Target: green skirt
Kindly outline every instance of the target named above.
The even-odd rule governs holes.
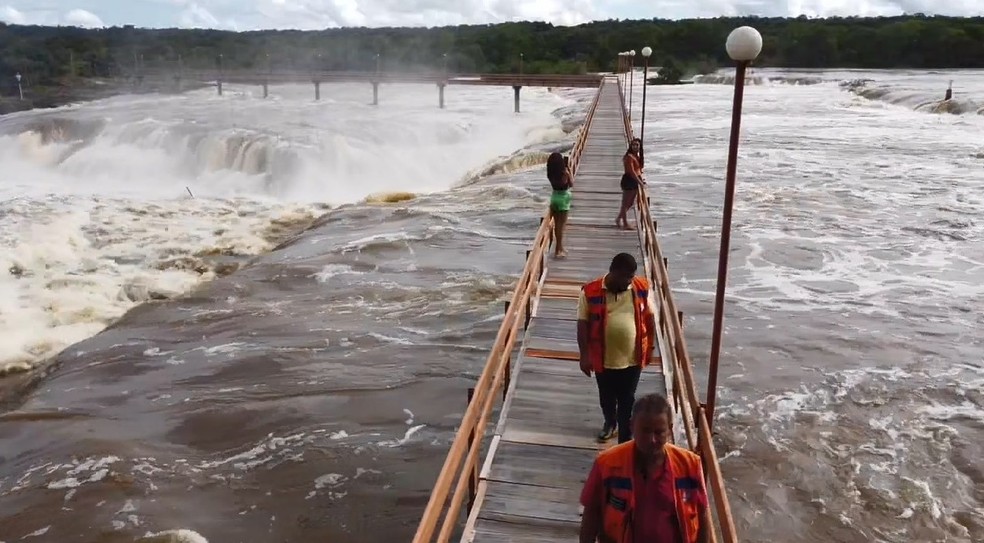
[[[570,189],[563,190],[554,190],[551,195],[550,200],[550,209],[554,212],[568,212],[571,206],[572,196]]]

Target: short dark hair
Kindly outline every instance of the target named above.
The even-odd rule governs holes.
[[[628,253],[619,253],[612,259],[609,271],[614,272],[619,271],[633,274],[637,271],[638,266],[634,256]]]
[[[656,393],[652,393],[637,398],[633,405],[632,412],[632,417],[634,418],[639,415],[643,414],[656,416],[666,414],[668,422],[672,422],[672,412],[670,404],[664,396]]]

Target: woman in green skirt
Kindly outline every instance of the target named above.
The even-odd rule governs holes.
[[[566,253],[563,246],[563,235],[567,220],[567,216],[571,205],[572,197],[571,189],[573,185],[573,177],[568,166],[567,159],[561,153],[555,152],[548,157],[547,164],[547,176],[553,189],[550,200],[550,208],[554,221],[554,236],[555,258],[561,259],[565,257]]]

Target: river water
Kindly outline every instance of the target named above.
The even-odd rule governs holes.
[[[0,417],[0,541],[150,541],[173,529],[186,541],[387,541],[410,539],[465,404],[465,390],[479,372],[549,192],[541,171],[545,151],[570,146],[572,126],[592,92],[523,89],[523,114],[513,115],[511,89],[454,87],[442,112],[431,86],[383,86],[380,107],[368,106],[371,88],[332,84],[316,103],[308,86],[279,87],[264,101],[257,89],[232,87],[221,98],[204,89],[180,96],[123,97],[50,111],[18,114],[0,119],[2,277],[0,281],[0,387],[7,410]],[[979,541],[984,539],[984,412],[981,308],[984,297],[981,182],[983,73],[756,71],[747,91],[716,431],[738,529],[745,541]],[[726,73],[689,86],[648,88],[646,164],[664,247],[699,375],[708,349],[731,94]],[[952,78],[959,108],[934,106]]]

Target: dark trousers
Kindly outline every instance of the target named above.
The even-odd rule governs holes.
[[[600,405],[604,416],[605,425],[609,427],[617,425],[618,431],[618,442],[622,443],[631,440],[631,431],[630,420],[636,389],[641,375],[641,368],[639,365],[617,370],[607,369],[601,372],[596,372],[596,380],[598,385]]]

